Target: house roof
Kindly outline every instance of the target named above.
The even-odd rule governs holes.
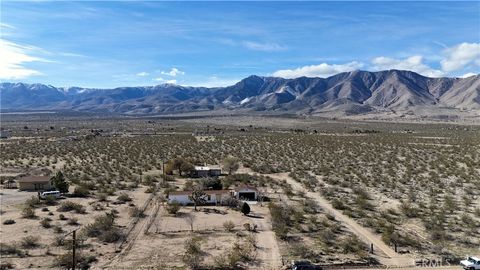
[[[33,176],[29,175],[31,176],[25,176],[18,179],[17,178],[17,182],[24,183],[30,183],[45,182],[49,182],[51,177],[49,176]]]
[[[207,195],[224,194],[230,194],[231,192],[231,190],[204,190],[204,191]],[[168,194],[170,195],[189,195],[193,192],[191,191],[173,191]]]
[[[233,189],[238,192],[238,191],[242,190],[247,189],[258,191],[258,189],[256,187],[244,185],[240,185],[242,186],[238,186]]]

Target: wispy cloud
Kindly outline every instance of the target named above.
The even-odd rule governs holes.
[[[149,73],[147,72],[140,72],[136,74],[137,76],[144,77],[149,75]]]
[[[162,71],[161,74],[164,75],[170,76],[172,77],[176,77],[178,75],[184,75],[185,73],[185,72],[178,70],[180,69],[175,68],[171,68],[171,70],[169,71]]]
[[[0,79],[21,79],[33,76],[43,75],[40,71],[29,68],[25,66],[26,63],[37,62],[49,62],[49,61],[32,55],[37,47],[22,45],[2,39],[0,39],[0,58],[2,59],[0,62]]]
[[[270,52],[283,51],[287,49],[286,47],[276,43],[263,43],[251,41],[243,41],[242,44],[245,47],[251,50],[261,51]]]
[[[16,29],[15,27],[9,24],[4,23],[0,23],[0,29]]]
[[[204,80],[197,82],[186,83],[190,86],[207,87],[222,87],[229,86],[233,85],[241,80],[242,79],[236,78],[228,78],[220,77],[216,75],[214,75],[209,77]]]
[[[165,80],[165,79],[161,77],[156,77],[158,78],[154,78],[153,81],[164,83],[171,84],[177,84],[177,80],[173,79],[169,80]]]
[[[74,57],[88,57],[82,54],[67,52],[62,52],[57,54],[61,55],[59,56]]]
[[[279,70],[273,73],[273,76],[276,76],[286,78],[295,78],[304,76],[311,77],[328,77],[342,72],[346,72],[356,70],[362,68],[363,64],[355,61],[343,64],[332,64],[322,63],[318,65],[313,65],[305,66],[294,69]]]

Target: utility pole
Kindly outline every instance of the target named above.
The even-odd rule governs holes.
[[[75,254],[76,252],[76,230],[74,230],[72,234],[72,241],[73,239],[72,246],[72,270],[75,270],[76,262]]]
[[[165,181],[165,162],[166,161],[162,160],[162,167],[163,177]]]
[[[74,270],[76,269],[76,231],[80,228],[78,228],[66,234],[65,237],[69,235],[70,234],[72,234],[72,265],[71,269]]]

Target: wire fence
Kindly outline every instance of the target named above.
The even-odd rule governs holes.
[[[124,245],[127,241],[129,236],[135,227],[136,225],[143,216],[143,214],[153,199],[156,195],[158,189],[158,185],[156,185],[154,190],[149,196],[137,213],[137,214],[127,225],[124,233],[123,233],[121,238],[114,249],[117,251],[121,250]]]

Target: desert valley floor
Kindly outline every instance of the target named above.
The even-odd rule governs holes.
[[[480,255],[480,126],[450,123],[406,123],[340,120],[305,117],[226,116],[169,118],[163,117],[118,117],[47,114],[3,114],[1,121],[3,138],[0,142],[1,215],[0,240],[2,269],[46,269],[71,267],[72,231],[76,231],[76,260],[78,269],[287,269],[292,260],[306,260],[326,268],[415,268],[415,261],[439,259],[434,268],[459,269],[458,261],[468,255]],[[183,192],[191,196],[194,191],[236,190],[245,187],[255,190],[258,201],[248,201],[250,213],[242,214],[243,203],[229,197],[228,204],[200,204],[196,207],[169,204],[169,195]],[[57,176],[60,171],[69,184],[69,193],[61,199],[38,200],[36,191],[20,191],[12,186],[18,178],[27,175]],[[195,166],[222,167],[221,176],[193,178],[189,173]]]

